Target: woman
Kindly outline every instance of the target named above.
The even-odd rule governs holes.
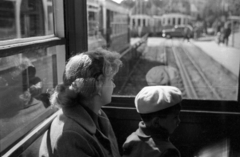
[[[60,107],[62,112],[53,120],[50,130],[44,136],[40,148],[40,156],[69,157],[73,157],[77,156],[82,157],[120,157],[116,139],[110,123],[105,113],[101,109],[102,106],[111,102],[112,93],[115,86],[113,82],[113,76],[117,73],[122,62],[120,60],[120,55],[115,52],[111,52],[104,50],[97,50],[97,51],[78,54],[69,59],[63,75],[63,84],[57,86],[54,93],[51,98],[51,103]]]

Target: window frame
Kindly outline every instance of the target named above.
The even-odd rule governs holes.
[[[77,53],[80,53],[88,50],[88,35],[87,16],[87,1],[85,0],[75,0],[67,1],[69,0],[64,0],[64,8],[65,18],[64,23],[66,27],[65,31],[66,41],[66,46],[67,44],[66,50],[67,54],[66,58],[68,59],[69,58],[73,55]]]
[[[65,45],[65,52],[66,60],[73,54],[87,50],[87,25],[81,21],[86,21],[87,17],[85,17],[86,13],[86,0],[70,0],[72,1],[64,0],[53,0],[54,24],[54,35],[50,35],[34,37],[18,39],[14,40],[2,41],[0,44],[0,57],[5,57],[21,53],[32,50],[46,48],[54,46],[60,46]],[[24,143],[24,146],[18,144],[22,142],[22,138],[23,138],[27,135],[29,131],[34,128],[51,115],[57,110],[51,108],[46,110],[46,111],[43,115],[37,116],[35,120],[31,121],[28,126],[30,130],[24,129],[25,131],[13,136],[14,138],[3,143],[1,142],[0,156],[5,155],[9,153],[14,156],[14,152],[20,155],[24,150],[19,148],[26,148],[34,141],[31,137],[30,142]],[[62,82],[62,76],[58,75],[58,83]],[[61,50],[57,49],[58,54],[63,52]],[[34,135],[34,137],[36,140],[39,136]],[[56,64],[59,66],[59,63]]]
[[[0,57],[8,55],[17,54],[29,49],[48,47],[56,45],[65,45],[66,51],[66,59],[69,59],[72,55],[86,51],[87,51],[88,47],[87,18],[87,0],[53,0],[56,7],[54,7],[55,31],[55,37],[44,38],[26,42],[2,46],[0,46]],[[239,90],[240,86],[240,77],[238,80],[238,96],[236,101],[224,101],[200,100],[196,100],[184,99],[182,103],[183,110],[187,110],[209,112],[215,113],[216,112],[228,112],[233,114],[239,112],[240,112],[240,94]],[[112,107],[117,108],[121,107],[130,108],[134,109],[134,96],[129,96],[113,95],[111,103],[104,107]],[[58,11],[61,9],[57,9],[59,5],[63,7],[63,13],[59,15]],[[57,19],[64,19],[64,24],[62,25],[58,23]],[[17,141],[10,146],[15,145],[18,141]],[[31,144],[27,143],[28,147]],[[0,152],[1,156],[3,152]],[[165,19],[163,19],[164,24]],[[34,137],[35,139],[38,137]]]

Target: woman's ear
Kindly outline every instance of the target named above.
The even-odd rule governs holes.
[[[101,75],[100,74],[96,80],[96,90],[98,95],[101,95],[101,89],[103,85],[104,81],[104,78],[102,74]]]

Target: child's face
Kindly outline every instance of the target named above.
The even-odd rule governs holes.
[[[160,121],[160,125],[164,128],[167,129],[170,134],[172,134],[174,131],[178,126],[180,122],[179,113],[181,112],[179,111],[168,115],[167,116],[166,118],[162,118]]]

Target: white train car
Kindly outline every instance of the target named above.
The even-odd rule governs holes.
[[[130,25],[131,33],[132,36],[141,36],[145,35],[145,34],[150,32],[150,27],[152,27],[153,20],[151,16],[139,14],[135,14],[137,15],[131,15]]]
[[[163,24],[162,26],[162,16],[156,16],[156,15],[152,17],[152,21],[151,34],[153,36],[161,36],[162,28]]]
[[[163,29],[168,28],[172,28],[176,26],[181,26],[188,25],[192,23],[193,19],[191,16],[179,13],[167,13],[169,14],[164,14],[160,16],[156,15],[152,16],[139,14],[133,15],[131,15],[130,25],[131,33],[131,34],[133,37],[138,36],[142,36],[146,34],[149,34],[149,36],[161,36],[162,32]]]
[[[88,19],[88,49],[91,50],[101,47],[106,48],[117,51],[121,51],[128,46],[129,39],[129,11],[123,7],[119,4],[111,0],[89,0],[87,1]]]
[[[161,19],[163,27],[164,26],[171,26],[186,25],[190,24],[193,19],[191,16],[183,14],[177,13],[167,13],[169,14],[164,14],[160,17],[163,19]]]

